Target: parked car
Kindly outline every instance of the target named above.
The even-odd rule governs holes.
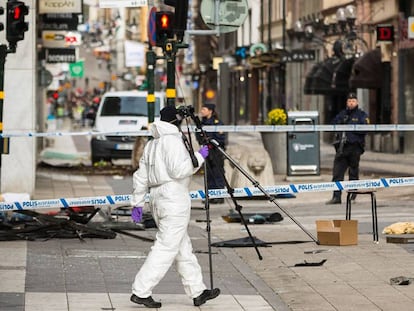
[[[91,140],[91,157],[92,163],[99,162],[100,160],[109,161],[113,159],[126,159],[131,158],[131,154],[134,147],[136,136],[131,136],[127,135],[123,136],[109,135],[103,134],[106,132],[126,132],[142,130],[148,128],[148,116],[147,91],[117,91],[115,92],[107,92],[102,97],[96,114],[93,131],[98,133],[102,131],[103,135],[94,135]],[[159,120],[160,111],[165,105],[165,97],[163,93],[159,92],[155,92],[155,106],[154,119]]]

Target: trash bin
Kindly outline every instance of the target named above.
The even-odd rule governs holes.
[[[288,132],[287,138],[288,152],[287,151],[288,176],[313,175],[320,175],[320,149],[319,132],[304,129],[304,131]],[[318,124],[318,118],[319,116],[318,111],[294,111],[292,112],[288,112],[288,125],[305,125],[312,126]]]

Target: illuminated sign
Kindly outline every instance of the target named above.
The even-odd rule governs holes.
[[[377,35],[377,41],[386,41],[390,42],[394,41],[394,29],[393,25],[377,25],[376,29]]]

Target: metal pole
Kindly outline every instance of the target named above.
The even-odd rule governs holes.
[[[267,112],[271,110],[272,106],[271,93],[272,95],[271,88],[272,90],[271,71],[271,66],[267,66],[267,95],[266,106]],[[272,7],[271,4],[271,0],[268,0],[268,51],[270,54],[272,50],[271,33],[271,11]]]
[[[280,71],[281,77],[280,75],[281,99],[280,97],[282,108],[286,110],[286,64],[282,62],[280,64]],[[283,53],[285,53],[286,49],[286,0],[283,0],[282,7],[282,19],[283,17],[282,26],[282,43]]]
[[[176,91],[175,86],[175,69],[176,47],[176,42],[174,41],[167,41],[164,50],[167,63],[167,86],[166,91],[167,105],[170,106],[175,106]]]
[[[0,134],[4,133],[3,132],[3,112],[4,92],[4,71],[6,58],[8,51],[7,46],[5,45],[0,45]],[[1,173],[2,154],[8,154],[9,152],[9,138],[6,138],[0,137],[0,171]],[[0,185],[1,187],[1,182]]]
[[[154,82],[154,72],[156,60],[156,56],[154,52],[150,46],[150,48],[146,54],[147,70],[146,77],[147,75],[148,91],[147,95],[148,113],[148,123],[150,123],[154,122],[155,108],[155,97],[154,93],[155,89]]]
[[[263,43],[264,41],[264,7],[263,9],[264,5],[264,0],[261,0],[260,15],[261,25],[260,25],[261,30],[260,35],[261,40],[259,41]]]

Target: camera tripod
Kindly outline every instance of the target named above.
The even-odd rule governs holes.
[[[225,151],[216,140],[209,138],[205,131],[203,129],[200,119],[194,115],[194,110],[186,108],[180,111],[183,117],[191,117],[196,126],[196,137],[198,133],[198,142],[203,145],[208,144],[221,153],[226,159],[230,161],[234,168],[238,170],[251,182],[253,186],[259,189],[270,202],[274,204],[307,234],[315,243],[319,244],[319,241],[305,228],[287,211],[278,204],[275,197],[267,192],[259,183],[228,154]],[[204,173],[205,203],[207,228],[209,261],[211,289],[213,288],[212,267],[211,235],[208,186],[206,170],[208,170],[206,160],[204,166],[205,173]],[[258,249],[257,243],[251,233],[241,211],[242,207],[237,201],[234,195],[234,190],[230,185],[225,176],[223,168],[221,166],[221,174],[225,182],[227,191],[235,206],[235,209],[238,213],[258,256],[259,260],[262,260],[263,258]]]

